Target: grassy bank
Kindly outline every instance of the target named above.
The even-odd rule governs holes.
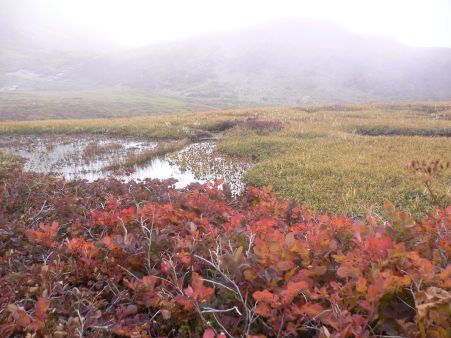
[[[226,130],[219,144],[221,150],[231,155],[253,158],[258,161],[257,165],[247,172],[246,179],[248,183],[257,185],[272,184],[279,195],[299,201],[321,210],[356,213],[373,212],[380,213],[383,201],[388,198],[401,208],[420,214],[432,207],[432,201],[427,190],[419,178],[404,168],[410,160],[431,160],[438,159],[444,162],[451,160],[451,140],[448,134],[451,129],[451,103],[440,103],[430,103],[382,105],[311,106],[307,107],[247,109],[121,119],[71,120],[9,122],[0,124],[0,133],[106,133],[144,136],[156,138],[195,139],[210,135],[214,132]],[[440,173],[430,181],[442,204],[450,204],[451,174],[449,170]]]
[[[31,121],[10,121],[0,122],[0,133],[5,134],[45,134],[49,133],[80,134],[87,133],[100,134],[104,133],[116,135],[145,137],[161,139],[180,139],[187,138],[195,140],[199,138],[210,137],[214,133],[222,131],[230,127],[234,124],[236,119],[242,119],[246,114],[246,112],[224,111],[218,112],[213,111],[202,113],[187,113],[174,115],[143,117],[137,117],[106,119],[67,119]]]

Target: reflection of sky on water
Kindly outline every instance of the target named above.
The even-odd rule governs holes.
[[[68,180],[79,179],[85,179],[89,181],[113,176],[127,181],[132,180],[142,180],[147,178],[160,179],[176,178],[176,188],[184,187],[194,182],[204,183],[208,180],[222,179],[231,185],[232,191],[237,192],[241,191],[244,186],[242,180],[244,172],[249,166],[225,158],[215,153],[216,145],[212,142],[205,142],[191,145],[176,153],[151,160],[146,164],[134,167],[132,173],[119,175],[103,169],[110,164],[122,162],[130,152],[136,153],[155,148],[158,144],[152,141],[121,138],[110,138],[103,136],[31,136],[16,136],[0,136],[0,149],[20,156],[26,159],[24,169],[28,171],[34,171],[46,174],[53,173]],[[89,151],[90,147],[96,151]]]
[[[176,187],[178,188],[185,187],[191,183],[196,182],[202,183],[206,180],[197,179],[192,171],[188,170],[182,172],[180,166],[171,163],[165,158],[155,158],[148,164],[144,166],[138,167],[134,170],[137,170],[130,175],[130,179],[140,179],[142,180],[146,178],[163,179],[173,178],[177,179]]]

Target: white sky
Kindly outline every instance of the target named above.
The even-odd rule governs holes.
[[[241,27],[281,17],[307,17],[331,19],[344,25],[354,31],[376,33],[391,36],[409,45],[418,46],[444,46],[451,47],[451,0],[312,0],[308,1],[298,0],[235,0],[31,0],[34,6],[39,6],[39,12],[72,25],[109,37],[127,47],[135,47],[158,41],[172,40],[202,33]]]

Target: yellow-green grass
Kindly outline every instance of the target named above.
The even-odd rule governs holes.
[[[424,105],[430,108],[436,105],[444,107],[439,115],[429,114],[412,110],[411,115],[404,104],[396,108],[388,106],[353,106],[354,110],[337,107],[333,111],[320,109],[312,113],[301,109],[274,110],[264,115],[268,118],[285,120],[285,128],[278,132],[260,135],[246,129],[237,129],[227,135],[221,140],[220,148],[227,153],[242,156],[251,156],[259,161],[257,165],[246,173],[246,181],[259,185],[272,184],[276,192],[285,197],[292,198],[318,209],[350,213],[381,212],[383,200],[389,199],[402,208],[407,209],[416,214],[424,213],[432,207],[432,201],[421,181],[405,169],[405,164],[414,159],[439,159],[444,162],[451,160],[451,139],[447,137],[435,137],[438,130],[451,130],[451,111],[447,103]],[[409,130],[414,134],[418,130],[432,137],[408,136],[364,136],[354,133],[356,126],[388,126],[394,129]],[[444,205],[450,204],[451,174],[449,170],[433,180],[434,189]]]
[[[146,136],[156,138],[199,138],[238,123],[235,127],[226,131],[219,144],[221,150],[231,155],[253,158],[258,163],[245,174],[247,183],[260,185],[271,184],[279,195],[305,203],[316,209],[355,214],[368,212],[381,213],[383,201],[388,198],[401,208],[419,215],[431,209],[432,201],[421,181],[405,169],[407,162],[416,159],[439,159],[443,161],[451,161],[451,137],[443,137],[451,128],[451,102],[435,103],[413,103],[386,105],[315,106],[291,108],[278,107],[204,112],[152,117],[140,117],[124,119],[94,120],[64,120],[0,123],[0,133],[44,133],[48,132],[69,133],[109,133]],[[451,174],[449,170],[433,180],[433,187],[443,204],[450,204]],[[240,126],[239,121],[256,116],[260,119],[282,121],[282,130],[250,130],[248,124]],[[389,128],[389,136],[365,136],[358,131],[365,128],[384,131]]]
[[[419,180],[404,168],[411,159],[450,159],[450,142],[445,139],[418,137],[367,137],[351,135],[330,137],[324,136],[301,138],[285,138],[270,136],[246,135],[247,143],[243,146],[239,141],[242,137],[228,137],[221,142],[221,149],[229,153],[244,155],[248,153],[257,154],[258,164],[247,172],[246,177],[247,181],[259,185],[271,184],[280,195],[306,203],[312,207],[330,211],[360,213],[381,211],[382,202],[387,199],[392,200],[395,204],[416,214],[422,213],[430,209],[432,201]],[[450,176],[448,171],[434,182],[434,188],[441,197],[444,204],[449,204]]]

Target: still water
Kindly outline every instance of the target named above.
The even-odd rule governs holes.
[[[146,178],[161,179],[174,178],[178,181],[175,186],[179,188],[184,187],[193,182],[203,183],[209,180],[221,179],[231,186],[233,192],[238,193],[244,188],[243,177],[244,173],[252,164],[223,155],[217,149],[216,143],[211,141],[192,144],[177,152],[155,158],[141,165],[136,165],[128,169],[112,171],[105,168],[113,164],[123,163],[128,156],[153,149],[158,146],[158,142],[144,139],[98,135],[71,136],[67,135],[2,135],[0,139],[0,150],[21,156],[24,160],[24,170],[48,174],[53,174],[68,180],[81,179],[92,181],[102,178],[113,177],[125,180],[141,180]]]

